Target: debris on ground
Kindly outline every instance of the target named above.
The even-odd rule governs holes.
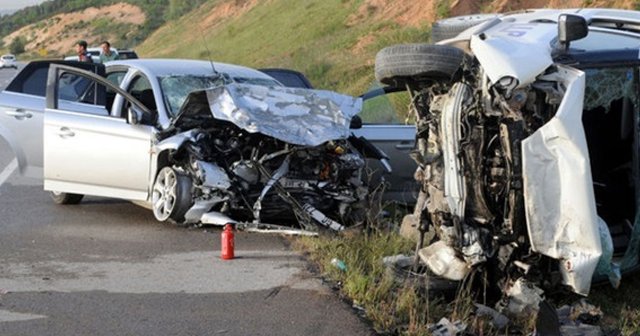
[[[536,314],[541,301],[543,300],[542,295],[544,291],[531,283],[528,282],[522,278],[520,278],[514,282],[514,283],[506,292],[508,301],[506,304],[505,309],[509,314],[517,316],[525,314]]]
[[[487,306],[481,304],[475,303],[476,311],[476,315],[480,317],[485,316],[491,318],[491,322],[495,328],[500,330],[508,326],[510,321],[508,317],[500,313],[494,309]]]
[[[398,254],[398,255],[383,257],[382,261],[384,265],[388,268],[402,269],[410,267],[414,265],[415,258],[413,257],[402,254]]]
[[[433,273],[430,273],[426,266],[420,263],[416,264],[416,257],[400,254],[399,254],[398,255],[383,257],[382,261],[386,269],[387,274],[393,278],[396,283],[401,284],[408,280],[420,280],[415,283],[420,287],[427,290],[433,291],[433,293],[441,293],[444,291],[450,291],[455,290],[458,286],[457,282],[435,276]]]
[[[334,257],[331,261],[331,264],[335,267],[341,271],[345,272],[347,269],[347,268],[346,264],[342,260],[335,258]]]
[[[429,327],[429,330],[433,336],[453,336],[462,334],[466,330],[467,326],[464,322],[460,321],[451,322],[451,321],[444,317],[438,322],[438,323]]]
[[[587,336],[596,336],[603,335],[602,329],[595,324],[599,323],[603,315],[601,309],[589,303],[584,299],[582,299],[571,306],[565,305],[557,309],[557,315],[560,325],[560,333],[565,336],[576,336],[580,335]]]
[[[602,319],[603,313],[601,309],[593,305],[588,303],[585,299],[583,299],[571,306],[570,314],[569,318],[574,321],[589,324],[596,324]]]

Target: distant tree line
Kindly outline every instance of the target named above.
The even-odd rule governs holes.
[[[50,0],[34,6],[30,6],[20,10],[10,15],[0,16],[0,38],[5,36],[22,27],[41,21],[54,15],[82,10],[91,7],[99,7],[122,2],[128,3],[139,6],[145,13],[147,18],[145,23],[137,33],[136,38],[134,42],[139,43],[151,33],[167,21],[178,18],[188,12],[206,2],[208,0],[194,0],[190,1],[178,0]]]

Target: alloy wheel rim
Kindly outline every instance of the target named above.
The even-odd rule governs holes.
[[[170,216],[175,206],[176,200],[177,178],[173,169],[166,168],[161,171],[154,184],[152,198],[153,211],[156,218],[161,221],[167,220]]]

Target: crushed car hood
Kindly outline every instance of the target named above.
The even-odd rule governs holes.
[[[201,91],[191,92],[174,121],[174,125],[179,126],[186,119],[210,114],[215,119],[229,121],[249,133],[260,133],[293,144],[307,146],[316,146],[330,140],[347,138],[350,132],[349,128],[352,117],[362,109],[362,99],[329,91],[242,84],[234,83]]]

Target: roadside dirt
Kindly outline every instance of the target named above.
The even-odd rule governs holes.
[[[210,28],[218,25],[226,21],[227,19],[241,16],[250,10],[256,5],[258,4],[258,0],[228,0],[212,8],[201,25],[204,28]]]
[[[90,46],[96,45],[105,39],[112,41],[119,39],[112,33],[93,35],[92,23],[103,18],[108,20],[108,24],[121,23],[126,23],[134,25],[143,25],[147,18],[141,8],[127,3],[118,3],[109,6],[101,7],[93,7],[77,12],[57,15],[37,23],[22,28],[3,38],[4,45],[9,45],[16,37],[21,36],[27,38],[26,50],[36,52],[46,49],[46,55],[43,50],[41,56],[61,55],[74,53],[73,48],[76,41],[80,39],[86,40]]]

